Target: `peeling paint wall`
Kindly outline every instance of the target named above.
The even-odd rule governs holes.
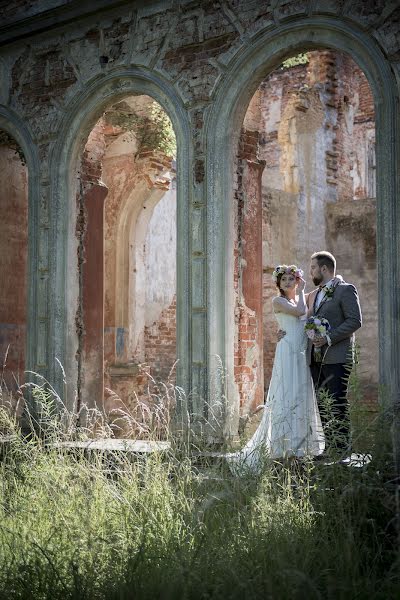
[[[17,387],[16,381],[24,383],[27,305],[27,254],[28,232],[28,181],[27,168],[21,161],[15,150],[6,146],[0,146],[0,177],[1,181],[0,202],[1,217],[0,222],[0,273],[1,277],[0,294],[0,362],[7,365],[4,375],[8,389],[13,390]]]
[[[135,412],[137,401],[147,397],[147,388],[152,379],[167,379],[176,359],[176,193],[172,160],[160,151],[145,146],[133,129],[124,129],[124,118],[133,115],[132,122],[140,125],[155,103],[152,98],[145,96],[127,98],[106,110],[89,135],[82,158],[79,178],[83,196],[77,222],[78,250],[78,269],[80,273],[81,301],[76,320],[80,342],[77,355],[82,402],[88,403],[93,397],[100,406],[105,384],[105,408],[110,415],[120,408]],[[98,188],[107,192],[104,206],[90,214],[91,198]],[[97,254],[90,251],[90,239],[97,238]],[[91,324],[91,314],[98,315],[96,332]],[[93,255],[100,262],[96,267],[88,258]],[[95,285],[89,298],[88,292],[91,280]],[[94,218],[104,217],[104,223],[94,223]]]

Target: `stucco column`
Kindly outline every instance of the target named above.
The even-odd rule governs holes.
[[[250,403],[249,407],[244,406],[245,411],[252,409],[263,402],[264,392],[263,363],[263,282],[262,255],[262,175],[265,165],[264,161],[258,161],[244,160],[243,165],[243,180],[242,184],[244,193],[243,215],[241,232],[242,236],[242,293],[245,305],[254,315],[247,318],[246,330],[244,334],[245,338],[242,343],[247,344],[246,357],[246,366],[252,370],[252,392],[249,398]]]
[[[91,408],[95,407],[102,408],[104,397],[104,201],[109,190],[105,185],[95,184],[86,192],[84,199],[86,226],[83,243],[84,249],[84,261],[82,267],[82,311],[83,323],[81,369],[81,405],[85,404]]]

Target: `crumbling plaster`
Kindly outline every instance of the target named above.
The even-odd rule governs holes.
[[[16,388],[17,382],[24,383],[26,335],[27,268],[28,218],[28,185],[27,170],[14,148],[6,145],[0,145],[0,171],[3,175],[0,229],[0,271],[2,275],[2,283],[0,287],[0,359],[3,366],[2,379],[6,381],[8,390]]]
[[[178,139],[178,240],[177,291],[179,382],[187,391],[195,389],[188,409],[201,420],[210,410],[214,426],[223,426],[226,433],[237,431],[237,416],[226,418],[237,399],[233,383],[234,322],[231,187],[236,143],[247,104],[263,77],[288,56],[311,47],[332,47],[351,54],[366,74],[373,90],[377,111],[377,209],[378,263],[380,278],[390,271],[392,278],[379,300],[380,328],[380,365],[381,383],[389,389],[387,396],[394,406],[400,387],[397,363],[400,336],[397,293],[399,284],[399,183],[395,168],[399,161],[398,57],[399,53],[398,8],[373,1],[299,0],[261,3],[256,0],[232,0],[228,2],[179,2],[99,3],[99,13],[81,20],[74,6],[74,22],[62,24],[69,11],[46,14],[46,20],[32,18],[30,39],[24,27],[0,28],[2,83],[10,92],[3,94],[6,112],[20,115],[8,128],[21,131],[24,126],[32,132],[31,145],[39,160],[29,161],[30,207],[37,199],[38,219],[30,212],[32,246],[29,259],[32,286],[28,324],[29,365],[35,370],[41,366],[59,390],[64,386],[54,357],[63,361],[68,371],[74,350],[69,338],[75,308],[71,284],[72,256],[69,247],[74,219],[74,164],[90,129],[108,104],[128,94],[138,93],[152,95],[170,115]]]

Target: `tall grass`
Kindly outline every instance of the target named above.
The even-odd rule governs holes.
[[[43,411],[47,411],[46,435],[36,433],[27,438],[21,434],[16,420],[3,408],[0,412],[0,427],[8,442],[2,445],[0,468],[0,598],[36,600],[142,599],[260,599],[388,599],[400,597],[395,495],[397,482],[392,479],[390,455],[381,442],[383,433],[377,435],[382,453],[367,466],[357,470],[337,464],[322,466],[305,461],[266,462],[262,477],[232,477],[221,456],[211,464],[200,466],[191,445],[171,439],[171,451],[150,454],[145,461],[122,453],[72,451],[55,446],[54,441],[65,440],[65,424],[52,411],[51,398],[43,388]]]

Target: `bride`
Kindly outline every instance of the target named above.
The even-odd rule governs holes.
[[[286,335],[277,344],[271,379],[262,419],[258,428],[252,437],[242,450],[226,455],[232,472],[243,468],[257,472],[262,464],[263,457],[277,458],[302,457],[323,454],[325,442],[310,370],[306,360],[307,337],[304,330],[307,308],[304,290],[305,284],[302,271],[295,266],[280,265],[273,272],[273,278],[280,294],[273,299],[273,311],[280,328],[286,331]]]

